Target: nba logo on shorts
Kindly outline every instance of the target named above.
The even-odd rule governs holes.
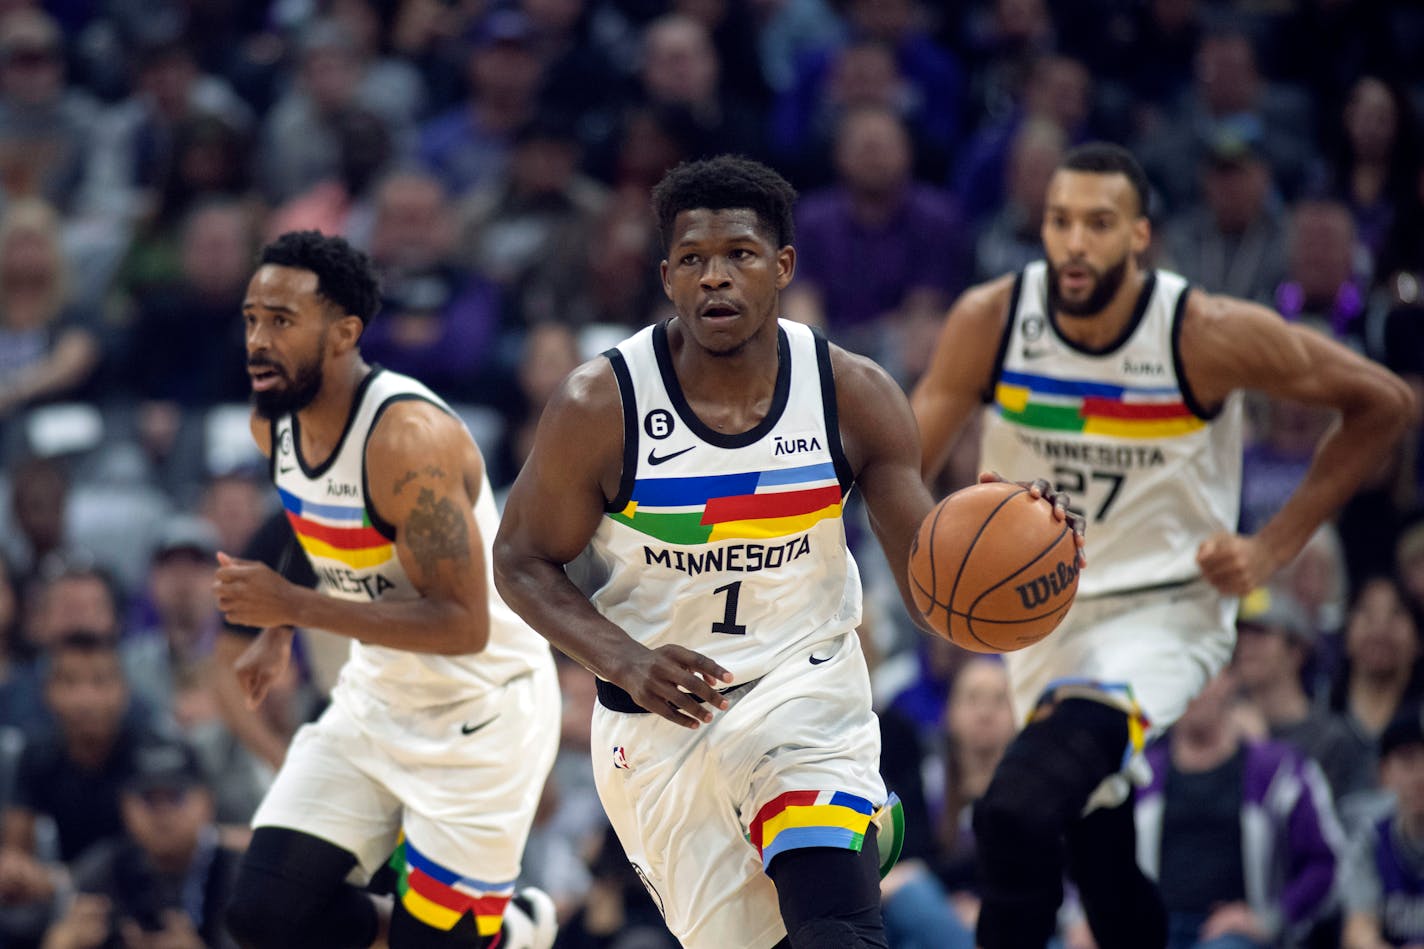
[[[615,769],[624,770],[628,770],[630,767],[626,759],[624,748],[623,746],[615,746],[613,749],[613,765]]]

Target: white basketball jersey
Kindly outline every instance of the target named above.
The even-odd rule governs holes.
[[[1233,393],[1215,416],[1201,409],[1182,377],[1178,340],[1189,288],[1182,277],[1162,270],[1148,273],[1135,313],[1119,339],[1101,351],[1089,351],[1060,335],[1047,302],[1047,265],[1041,260],[1026,267],[1015,283],[996,376],[988,394],[980,466],[1014,480],[1045,478],[1070,494],[1075,507],[1086,514],[1088,566],[1080,575],[1080,598],[1182,582],[1200,574],[1194,559],[1199,543],[1218,531],[1234,531],[1238,520],[1242,458],[1241,394]]]
[[[291,414],[273,421],[271,469],[287,517],[319,580],[318,590],[330,596],[358,602],[419,597],[393,546],[397,532],[370,507],[364,458],[368,436],[387,407],[396,402],[413,399],[427,401],[454,415],[446,404],[420,382],[376,367],[358,386],[347,426],[327,462],[312,467],[301,456],[299,422]],[[340,681],[402,708],[419,708],[470,699],[550,661],[547,643],[502,602],[493,584],[491,546],[499,519],[486,476],[472,512],[483,540],[487,594],[491,619],[488,646],[478,654],[447,656],[411,652],[354,642]]]
[[[571,571],[601,613],[647,647],[675,643],[709,656],[734,674],[737,683],[758,679],[786,653],[853,628],[862,616],[859,572],[846,544],[841,510],[854,479],[841,447],[832,374],[826,341],[801,323],[779,322],[780,365],[772,404],[765,418],[748,432],[729,435],[716,432],[694,415],[676,379],[664,322],[647,328],[606,353],[618,382],[624,413],[624,466],[619,496],[610,502],[587,550]]]

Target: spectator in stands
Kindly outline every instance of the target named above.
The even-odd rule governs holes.
[[[94,844],[121,832],[120,789],[133,773],[133,752],[147,734],[125,711],[129,698],[114,639],[89,632],[71,632],[56,642],[47,654],[45,701],[55,720],[54,730],[31,735],[19,759],[13,798],[4,810],[0,830],[0,906],[37,906],[49,902],[63,876],[62,864],[69,863]],[[56,853],[43,853],[36,825],[42,816],[53,821]]]
[[[944,168],[959,143],[966,83],[958,58],[935,42],[926,29],[919,0],[851,0],[844,4],[844,17],[849,28],[846,40],[802,57],[793,86],[779,98],[774,129],[779,153],[796,157],[802,167],[829,143],[843,108],[874,104],[899,108],[915,144],[916,167],[923,172]]]
[[[567,323],[545,322],[530,327],[524,337],[516,377],[520,403],[504,429],[499,451],[487,457],[491,468],[490,476],[493,483],[502,489],[512,483],[528,456],[543,408],[557,391],[566,376],[583,361],[576,333]]]
[[[537,115],[538,95],[542,82],[542,66],[533,46],[533,29],[527,17],[518,11],[498,9],[488,13],[474,29],[468,56],[468,97],[452,109],[427,122],[420,130],[418,152],[420,162],[440,179],[448,193],[458,198],[479,185],[495,180],[506,168],[516,132]]]
[[[23,655],[20,640],[20,590],[15,577],[4,558],[0,555],[0,730],[32,728],[44,721],[42,705],[42,684],[35,665]],[[4,802],[4,795],[9,779],[9,772],[0,772],[0,807]]]
[[[1373,75],[1363,75],[1352,84],[1342,112],[1331,172],[1333,194],[1350,209],[1359,241],[1374,258],[1380,254],[1391,231],[1395,216],[1410,207],[1421,160],[1421,130],[1407,92],[1402,87]]]
[[[1006,197],[1006,171],[1012,146],[1022,126],[1032,120],[1046,121],[1058,127],[1069,145],[1079,142],[1086,136],[1093,88],[1092,78],[1081,62],[1059,55],[1043,55],[1033,60],[1015,102],[997,118],[982,126],[968,142],[956,166],[953,191],[962,198],[964,215],[973,223],[989,219],[1000,208]]]
[[[671,12],[649,23],[643,34],[643,57],[639,93],[643,104],[680,113],[689,131],[691,157],[704,158],[727,152],[756,156],[765,153],[762,110],[755,101],[747,102],[723,95],[722,73],[724,68],[707,26],[696,18]]]
[[[1238,638],[1232,666],[1244,703],[1261,717],[1270,738],[1291,744],[1321,767],[1336,802],[1343,806],[1348,796],[1374,786],[1373,763],[1342,723],[1314,702],[1304,689],[1303,677],[1318,634],[1295,599],[1282,589],[1262,587],[1243,598],[1237,624]]]
[[[1362,352],[1365,346],[1368,275],[1360,271],[1354,220],[1346,206],[1336,201],[1309,200],[1296,203],[1290,215],[1288,274],[1274,292],[1275,309],[1288,319],[1305,321]]]
[[[1029,263],[1042,257],[1043,251],[1041,232],[1049,181],[1065,152],[1066,138],[1060,126],[1040,118],[1031,118],[1019,125],[1009,150],[1005,202],[987,221],[976,242],[973,269],[974,281],[985,281],[1006,273],[1016,273]]]
[[[568,117],[546,115],[528,124],[515,135],[513,159],[505,173],[469,195],[460,210],[464,264],[498,284],[508,314],[518,326],[532,326],[543,321],[565,320],[573,301],[587,287],[587,260],[596,222],[608,204],[607,190],[579,173],[580,148]]]
[[[390,5],[372,0],[328,0],[319,6],[332,23],[342,29],[348,39],[359,78],[355,95],[358,106],[376,116],[395,139],[403,141],[409,137],[426,110],[427,98],[424,80],[417,68],[404,57],[385,55],[383,30],[383,12]],[[301,32],[312,29],[317,24],[305,24]]]
[[[615,124],[617,112],[632,93],[631,64],[617,61],[595,37],[596,7],[581,0],[519,0],[518,7],[529,20],[533,34],[533,45],[542,64],[541,112],[569,117],[572,130],[581,142],[591,143],[601,136],[603,127]]]
[[[0,423],[20,409],[40,402],[78,395],[100,362],[101,340],[93,325],[68,308],[65,258],[61,246],[60,222],[52,208],[39,200],[20,200],[9,205],[0,219]]]
[[[1356,742],[1373,758],[1377,756],[1379,738],[1386,726],[1401,709],[1418,700],[1424,688],[1420,665],[1421,647],[1417,622],[1397,581],[1390,576],[1377,576],[1366,580],[1357,588],[1350,607],[1344,635],[1344,658],[1330,693],[1330,707],[1349,728]]]
[[[396,149],[387,126],[376,114],[360,107],[342,111],[332,122],[338,146],[338,162],[332,173],[273,211],[267,218],[264,228],[268,241],[292,230],[318,230],[325,234],[344,236],[357,247],[369,247],[375,210],[374,192],[393,164]]]
[[[422,172],[401,172],[388,177],[378,189],[370,255],[380,277],[382,296],[381,319],[372,322],[360,340],[366,357],[393,371],[410,374],[452,401],[494,401],[500,385],[489,376],[501,316],[501,302],[498,289],[482,276],[461,267],[457,261],[455,216],[448,194],[437,178]]]
[[[177,280],[139,295],[127,346],[126,367],[133,392],[142,399],[168,402],[180,409],[204,408],[220,403],[245,401],[250,387],[241,353],[243,345],[243,322],[233,316],[240,312],[256,241],[247,207],[231,200],[213,200],[195,207],[183,221],[180,251],[181,273]]]
[[[1285,232],[1284,218],[1273,188],[1271,170],[1253,134],[1239,135],[1224,129],[1207,145],[1200,174],[1205,205],[1188,209],[1171,220],[1166,227],[1163,263],[1211,293],[1225,293],[1269,305],[1275,290],[1286,275]]]
[[[22,594],[23,614],[30,611],[31,582],[38,578],[41,564],[63,549],[66,542],[66,517],[70,493],[70,481],[64,465],[54,458],[27,457],[12,468],[10,490],[10,519],[16,530],[6,532],[4,555],[15,570],[16,583]]]
[[[11,8],[0,20],[0,190],[7,198],[38,197],[68,212],[78,196],[97,114],[96,106],[87,96],[67,88],[64,50],[58,25],[47,13],[35,8]]]
[[[263,193],[270,202],[279,203],[292,198],[337,172],[340,160],[336,123],[344,112],[359,105],[362,70],[354,39],[342,25],[332,21],[320,21],[305,28],[301,35],[299,80],[272,109],[264,120],[257,159]]]
[[[1252,41],[1244,32],[1225,29],[1206,35],[1197,50],[1194,89],[1172,111],[1143,127],[1136,150],[1154,186],[1165,200],[1167,213],[1176,214],[1189,209],[1201,197],[1198,171],[1208,144],[1225,129],[1235,129],[1237,135],[1259,135],[1260,146],[1286,199],[1294,199],[1307,184],[1313,165],[1313,151],[1308,137],[1311,127],[1309,103],[1292,90],[1270,85],[1259,71]]]
[[[1258,428],[1255,439],[1248,444],[1244,452],[1240,512],[1240,525],[1247,531],[1259,530],[1278,509],[1303,478],[1311,463],[1315,446],[1332,422],[1333,415],[1328,411],[1298,403],[1263,399],[1253,400]]]
[[[81,554],[62,554],[46,558],[34,584],[26,592],[26,616],[24,638],[27,648],[46,655],[51,647],[72,631],[80,630],[117,642],[121,628],[120,594],[110,574]]]
[[[47,932],[42,949],[128,949],[141,946],[168,949],[237,949],[224,927],[221,918],[230,896],[240,854],[222,845],[214,818],[213,795],[193,749],[181,741],[152,740],[134,749],[132,773],[121,785],[120,803],[124,833],[93,845],[72,865],[73,902]]]
[[[1139,863],[1159,883],[1169,918],[1169,949],[1202,949],[1229,946],[1247,949],[1287,945],[1304,934],[1329,908],[1343,838],[1320,767],[1286,743],[1247,740],[1233,712],[1234,675],[1229,669],[1210,681],[1174,726],[1168,738],[1147,751],[1153,777],[1136,802]]]
[[[1401,945],[1415,949],[1424,944],[1424,724],[1418,707],[1411,707],[1388,724],[1380,740],[1380,783],[1394,795],[1395,803],[1388,814],[1355,830],[1339,880],[1346,914],[1342,949],[1385,949]]]
[[[244,551],[264,519],[270,505],[266,482],[260,478],[258,472],[238,469],[213,475],[203,488],[198,504],[198,513],[216,529],[218,537],[218,549],[226,551]]]
[[[175,515],[162,527],[148,574],[148,594],[156,615],[156,627],[127,635],[119,646],[126,678],[133,693],[165,718],[173,716],[178,682],[195,678],[200,668],[209,661],[220,624],[212,590],[218,549],[217,533],[209,523],[191,515]]]
[[[190,45],[181,38],[166,35],[133,50],[133,68],[136,73],[135,89],[128,98],[110,108],[95,132],[95,141],[88,158],[84,196],[85,210],[121,225],[153,218],[167,170],[175,160],[178,128],[187,120],[200,115],[211,115],[233,128],[249,132],[254,122],[253,112],[224,79],[202,73]]]
[[[952,198],[940,189],[917,183],[912,176],[912,150],[909,134],[899,117],[888,109],[867,107],[846,112],[837,131],[834,158],[839,182],[833,188],[803,196],[797,209],[797,280],[783,297],[786,316],[823,327],[833,340],[850,349],[879,357],[895,375],[905,361],[900,354],[882,349],[883,341],[905,324],[926,317],[938,324],[949,304],[967,282],[967,252],[961,237],[962,227]]]

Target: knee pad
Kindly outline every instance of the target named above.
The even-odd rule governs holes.
[[[258,827],[240,865],[224,919],[230,933],[244,949],[303,949],[314,944],[344,949],[369,946],[378,933],[376,911],[367,895],[344,881],[355,861],[354,855],[326,841],[295,831],[280,828]]]
[[[887,946],[881,909],[879,883],[879,853],[876,841],[876,828],[871,824],[859,852],[834,848],[808,848],[785,851],[774,858],[767,871],[776,885],[781,914],[789,935],[790,949],[845,947],[849,949],[883,949]]]

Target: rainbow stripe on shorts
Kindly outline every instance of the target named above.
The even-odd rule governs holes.
[[[875,807],[870,801],[844,791],[786,791],[762,807],[750,826],[750,840],[761,856],[765,869],[776,855],[787,850],[810,847],[830,847],[860,851]]]
[[[490,883],[467,878],[445,868],[419,852],[402,834],[390,861],[391,865],[398,873],[397,896],[404,908],[419,921],[441,931],[450,931],[468,911],[474,917],[480,937],[490,937],[500,932],[505,908],[514,892],[514,881],[503,883]]]

